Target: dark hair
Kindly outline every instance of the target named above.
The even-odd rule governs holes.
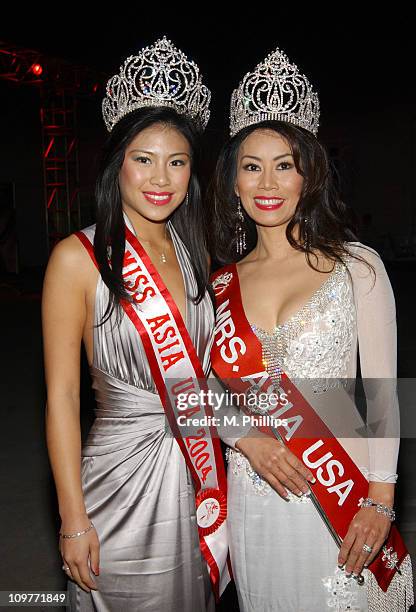
[[[125,226],[118,180],[120,170],[123,164],[126,148],[138,133],[156,123],[165,124],[178,130],[188,141],[191,149],[191,175],[188,190],[188,206],[179,206],[169,218],[188,250],[198,289],[197,295],[192,297],[196,305],[203,298],[208,287],[209,269],[204,224],[202,220],[203,210],[201,192],[197,171],[200,160],[200,138],[202,133],[199,126],[191,119],[168,107],[154,107],[142,108],[128,114],[115,125],[103,149],[95,190],[96,206],[96,228],[94,240],[94,252],[102,278],[110,292],[109,300],[101,325],[110,317],[115,306],[119,307],[121,298],[131,299],[125,289],[122,276],[122,269],[125,247]],[[111,268],[107,260],[107,249],[111,244]]]
[[[313,134],[305,129],[283,121],[271,120],[262,122],[243,128],[223,146],[218,159],[214,176],[210,186],[210,202],[214,209],[212,213],[214,242],[213,256],[221,264],[236,262],[244,256],[236,254],[236,215],[238,200],[234,188],[236,179],[238,152],[241,144],[254,130],[265,129],[273,130],[282,136],[290,145],[296,169],[304,178],[302,192],[294,214],[286,229],[287,239],[293,248],[305,252],[310,266],[315,269],[310,257],[315,257],[313,250],[318,250],[332,260],[342,262],[342,255],[351,255],[345,246],[344,242],[357,240],[352,214],[340,197],[337,189],[335,171],[331,166],[326,151]],[[255,223],[242,208],[248,252],[255,247],[257,240],[257,231]],[[299,239],[294,238],[294,228],[299,225]]]

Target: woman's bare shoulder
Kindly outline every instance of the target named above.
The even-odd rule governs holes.
[[[89,282],[97,277],[98,272],[90,256],[85,247],[74,233],[61,240],[56,244],[51,253],[48,264],[46,276],[53,276],[60,275],[68,281],[69,280],[79,287],[81,285],[87,288]]]

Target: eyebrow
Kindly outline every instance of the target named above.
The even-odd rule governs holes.
[[[154,155],[154,152],[142,149],[134,149],[129,152],[140,152],[152,155]],[[189,153],[185,152],[177,152],[169,155],[169,157],[171,157],[181,155],[185,155],[189,157],[190,157]]]
[[[275,161],[279,159],[287,156],[291,156],[293,157],[292,153],[289,152],[278,156],[272,159]],[[245,155],[240,159],[245,159],[243,158],[247,157],[258,160],[258,161],[262,161],[261,158],[257,157],[253,155]]]

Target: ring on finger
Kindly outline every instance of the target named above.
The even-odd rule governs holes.
[[[362,548],[363,551],[367,553],[371,553],[373,549],[372,547],[366,544],[364,544]]]

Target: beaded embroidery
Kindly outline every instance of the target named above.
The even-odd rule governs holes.
[[[313,390],[318,393],[324,392],[328,389],[338,387],[346,380],[348,361],[350,357],[355,323],[355,308],[352,290],[347,270],[343,264],[337,262],[333,270],[324,282],[299,311],[283,324],[276,327],[272,334],[254,325],[250,325],[262,344],[264,365],[274,383],[278,388],[282,371],[285,371],[292,380],[307,378],[311,380]],[[253,469],[244,455],[232,449],[227,449],[227,460],[230,464],[235,475],[244,472],[258,495],[268,495],[272,489]],[[289,501],[296,503],[311,503],[310,497],[305,495],[299,497],[288,491]]]
[[[322,583],[330,595],[327,599],[328,608],[334,609],[335,612],[342,612],[346,611],[351,612],[360,612],[361,608],[357,600],[357,588],[360,588],[352,577],[347,578],[344,571],[338,568],[336,568],[333,575],[323,578]]]
[[[268,483],[260,477],[258,473],[254,471],[249,462],[243,454],[231,448],[227,447],[226,452],[226,461],[230,464],[233,474],[237,476],[244,472],[253,487],[256,494],[263,495],[268,495],[272,489]]]
[[[355,311],[353,297],[347,270],[343,264],[336,262],[334,269],[323,283],[301,309],[271,333],[252,324],[251,328],[262,344],[264,367],[278,388],[283,370],[291,379],[302,378],[312,379],[312,387],[315,392],[324,392],[330,388],[335,388],[341,385],[347,374],[347,364],[350,357],[355,319]]]

